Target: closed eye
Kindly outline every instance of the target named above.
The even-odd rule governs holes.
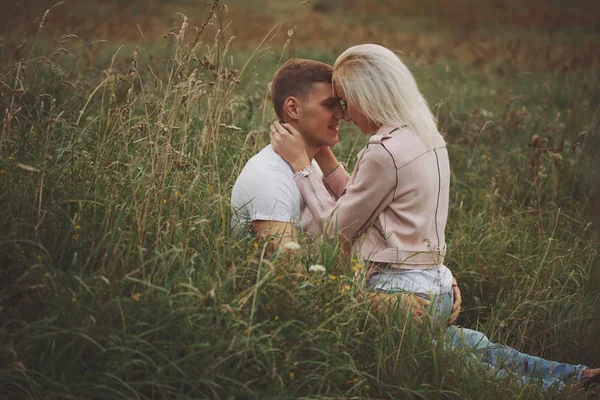
[[[322,104],[329,109],[334,109],[334,108],[338,107],[339,103],[337,99],[333,98],[332,98],[323,102]]]

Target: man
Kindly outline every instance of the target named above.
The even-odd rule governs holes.
[[[245,229],[249,229],[260,236],[273,238],[272,246],[284,245],[295,239],[297,229],[312,233],[320,232],[306,206],[293,179],[294,171],[269,145],[248,161],[234,185],[231,201],[233,209],[232,224],[234,230],[241,232]],[[318,169],[315,159],[321,156],[327,156],[330,147],[338,142],[339,122],[343,117],[343,111],[338,98],[334,96],[331,82],[332,78],[332,67],[321,62],[302,59],[291,59],[278,69],[272,81],[272,100],[274,109],[279,119],[288,123],[300,132],[305,143],[307,154],[313,165]]]

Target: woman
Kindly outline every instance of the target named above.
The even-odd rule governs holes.
[[[367,289],[392,295],[408,292],[427,298],[434,295],[433,315],[439,319],[451,315],[453,276],[443,263],[446,247],[444,234],[448,211],[450,170],[447,149],[433,117],[410,72],[394,53],[381,46],[368,44],[351,47],[339,56],[333,67],[334,90],[345,111],[345,120],[354,122],[364,134],[371,135],[368,146],[359,153],[354,172],[351,178],[329,149],[322,150],[316,158],[325,177],[321,180],[310,163],[305,151],[301,136],[289,125],[284,126],[277,122],[271,128],[271,143],[274,149],[296,171],[295,180],[307,206],[327,235],[337,235],[367,266]],[[483,356],[483,362],[493,367],[502,364],[504,372],[542,379],[544,386],[563,386],[567,382],[591,381],[600,378],[600,369],[590,370],[586,366],[555,363],[522,354],[505,346],[493,344],[482,333],[450,326],[445,333],[455,346],[465,347]]]

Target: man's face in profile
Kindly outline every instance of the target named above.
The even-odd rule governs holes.
[[[316,82],[312,86],[305,98],[300,100],[301,112],[297,121],[297,128],[302,134],[307,145],[319,147],[335,145],[339,140],[338,136],[339,130],[339,122],[343,117],[343,111],[340,105],[339,100],[334,94],[332,84],[323,82]]]

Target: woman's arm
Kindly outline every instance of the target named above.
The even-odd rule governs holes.
[[[306,205],[310,210],[313,216],[324,228],[324,233],[331,235],[337,234],[346,240],[350,241],[360,232],[368,228],[373,222],[376,216],[374,213],[388,195],[395,190],[396,182],[396,170],[393,160],[387,151],[380,146],[374,146],[366,151],[361,159],[357,162],[356,171],[353,182],[347,186],[345,194],[336,201],[329,195],[322,181],[317,175],[313,167],[306,168],[307,173],[296,173],[294,179],[302,195]]]
[[[328,188],[330,192],[334,197],[336,199],[338,199],[344,195],[347,186],[350,178],[350,176],[342,164],[340,163],[336,169],[328,175],[323,178],[323,182]]]
[[[344,166],[340,163],[338,161],[329,147],[324,147],[315,155],[315,159],[324,175],[323,180],[329,191],[336,199],[340,198],[344,193],[350,177]]]
[[[339,163],[329,146],[321,148],[317,153],[314,158],[317,162],[324,176],[328,176],[338,167]]]
[[[300,133],[293,128],[286,130],[279,123],[271,127],[271,143],[275,151],[290,164],[296,173],[294,179],[297,184],[306,204],[313,216],[324,228],[324,233],[331,235],[337,233],[347,240],[353,239],[357,233],[369,227],[375,217],[374,213],[381,203],[396,188],[396,168],[392,157],[382,146],[374,145],[364,152],[357,163],[356,170],[353,182],[346,187],[346,194],[336,202],[329,194],[322,181],[308,161]]]

